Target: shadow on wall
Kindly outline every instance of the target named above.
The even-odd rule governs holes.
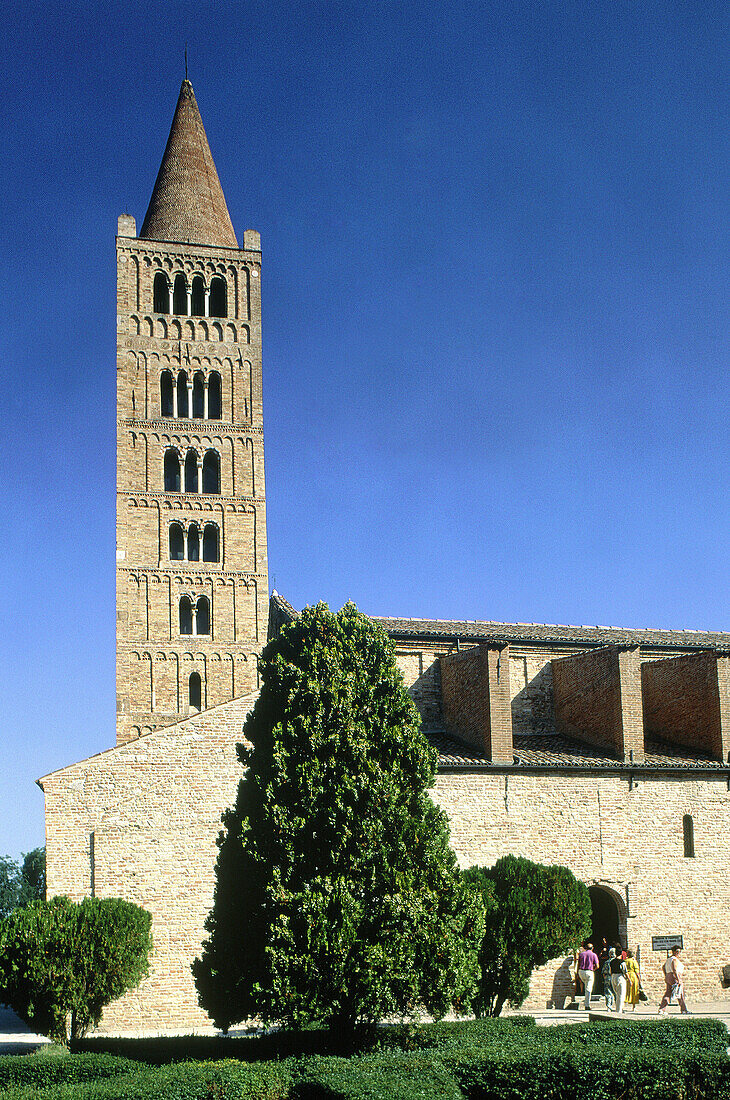
[[[573,973],[573,955],[566,957],[554,973],[550,1004],[546,1007],[562,1009],[566,1006],[566,1002],[572,1001],[575,993],[575,989]]]
[[[431,664],[422,671],[412,683],[408,685],[408,677],[406,677],[406,685],[410,694],[418,708],[424,730],[444,728],[444,722],[441,706],[441,684],[439,659],[437,657]]]
[[[552,671],[549,659],[540,669],[531,668],[527,657],[512,658],[512,714],[513,734],[543,734],[555,732]]]

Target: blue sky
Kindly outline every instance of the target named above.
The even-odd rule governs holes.
[[[263,240],[264,382],[270,582],[297,606],[323,598],[336,608],[350,597],[366,612],[385,615],[730,630],[727,551],[729,292],[728,71],[730,12],[726,3],[516,2],[315,2],[10,3],[4,7],[2,259],[5,435],[3,476],[2,737],[0,851],[15,855],[43,842],[42,798],[35,777],[114,743],[115,233],[118,213],[144,215],[171,123],[188,41],[190,74],[236,230],[259,228]]]

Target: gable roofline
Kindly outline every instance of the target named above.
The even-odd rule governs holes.
[[[118,744],[45,774],[34,781],[45,792],[44,782],[80,766],[99,760],[108,758],[111,754],[123,754],[133,750],[141,742],[147,743],[172,736],[179,732],[185,732],[204,718],[208,718],[235,704],[250,700],[253,706],[260,692],[254,691],[196,713],[170,725],[160,727],[138,738]]]

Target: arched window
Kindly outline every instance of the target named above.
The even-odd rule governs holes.
[[[208,419],[221,419],[222,413],[221,386],[221,380],[220,376],[217,372],[213,372],[209,375],[208,386]]]
[[[204,415],[204,381],[202,372],[196,372],[193,379],[192,408],[192,417],[202,419]]]
[[[196,606],[196,628],[195,633],[198,635],[206,635],[210,634],[210,619],[209,602],[206,596],[200,596],[197,601]]]
[[[219,494],[221,490],[220,483],[220,459],[218,453],[212,450],[207,450],[203,460],[203,493]]]
[[[173,389],[173,382],[171,373],[168,371],[164,371],[161,376],[160,382],[161,396],[161,413],[162,417],[172,417],[174,414]]]
[[[180,492],[180,465],[179,456],[175,448],[168,448],[165,453],[164,460],[164,487],[165,491],[174,492]]]
[[[197,672],[192,672],[189,678],[189,709],[199,711],[201,710],[202,693],[201,678]]]
[[[219,562],[218,531],[216,524],[209,523],[205,525],[203,537],[203,562]]]
[[[181,635],[193,635],[193,618],[191,601],[186,595],[180,598],[179,609],[179,627]]]
[[[198,458],[197,453],[193,450],[188,450],[185,460],[185,492],[198,493]]]
[[[189,418],[188,403],[188,395],[187,376],[184,371],[180,371],[177,378],[177,414],[179,418]]]
[[[191,293],[191,315],[201,317],[205,315],[205,291],[203,278],[199,275],[195,275],[192,280]]]
[[[153,311],[156,313],[169,313],[169,284],[166,276],[163,272],[159,271],[155,274],[153,285]]]
[[[694,834],[694,825],[692,815],[687,814],[683,816],[683,829],[684,851],[684,857],[695,857]]]
[[[209,314],[213,317],[227,317],[227,291],[226,282],[224,278],[220,276],[216,276],[211,279],[210,285],[209,306]]]
[[[177,273],[174,280],[173,299],[173,313],[179,315],[187,315],[188,311],[187,306],[187,287],[185,277],[182,273]]]
[[[169,559],[175,561],[180,561],[184,560],[184,536],[182,528],[179,524],[171,524],[169,531]]]
[[[198,525],[192,524],[188,529],[188,561],[199,561],[200,557],[200,535]]]

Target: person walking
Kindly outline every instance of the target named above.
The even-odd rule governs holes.
[[[591,992],[593,988],[595,973],[599,967],[599,961],[597,956],[593,950],[593,946],[591,942],[585,941],[583,945],[583,950],[579,953],[578,960],[578,974],[585,990],[585,999],[584,1006],[586,1011],[590,1009]]]
[[[631,1005],[634,1012],[636,1004],[639,1002],[640,980],[640,972],[638,963],[634,951],[630,950],[627,952],[626,967],[627,973],[626,1004]]]
[[[662,969],[664,974],[666,987],[665,992],[659,1007],[659,1015],[666,1015],[669,1002],[673,999],[677,1000],[682,1014],[689,1014],[684,997],[684,990],[683,975],[685,968],[684,964],[679,957],[680,951],[679,946],[674,946]]]
[[[610,947],[607,951],[607,955],[601,967],[607,1011],[612,1011],[614,1006],[614,998],[611,969],[611,964],[616,955],[615,947]]]
[[[623,952],[621,946],[617,944],[615,957],[611,961],[611,975],[614,995],[616,999],[616,1010],[618,1014],[622,1014],[627,987],[627,968],[623,956]]]

